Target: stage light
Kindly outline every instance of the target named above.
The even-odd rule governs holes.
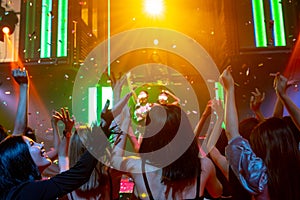
[[[4,42],[4,38],[5,34],[10,35],[14,33],[15,27],[18,22],[18,18],[15,12],[13,11],[5,11],[5,10],[2,6],[0,9],[0,41]]]
[[[148,14],[156,16],[157,15],[161,15],[163,13],[164,7],[163,0],[145,0],[144,7],[147,14],[148,12]]]

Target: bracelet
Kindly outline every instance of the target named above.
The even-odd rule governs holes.
[[[63,133],[64,137],[69,138],[71,137],[71,132],[64,130],[63,129]]]

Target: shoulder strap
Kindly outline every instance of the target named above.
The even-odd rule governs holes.
[[[194,199],[198,199],[199,198],[200,190],[200,184],[201,170],[201,163],[200,164],[200,169],[196,170],[199,171],[197,173],[197,177],[196,192],[196,198]],[[199,162],[202,162],[201,161],[199,157]]]
[[[147,192],[150,200],[154,200],[154,199],[151,192],[148,182],[146,175],[145,168],[145,161],[146,160],[142,159],[142,172],[143,178]]]
[[[196,188],[197,186],[196,191],[196,198],[194,199],[198,199],[199,198],[200,190],[200,173],[202,172],[198,172],[197,179],[197,183]]]

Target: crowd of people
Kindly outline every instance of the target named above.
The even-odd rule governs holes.
[[[139,91],[138,95],[132,91],[121,98],[120,94],[124,83],[124,76],[118,80],[113,79],[114,105],[110,110],[108,101],[101,113],[101,122],[90,125],[77,123],[66,108],[53,112],[51,120],[53,131],[53,148],[45,150],[44,143],[36,141],[34,130],[28,126],[27,117],[28,113],[29,85],[28,72],[24,69],[16,69],[11,72],[20,89],[18,104],[13,133],[9,136],[4,127],[0,126],[1,139],[0,148],[0,199],[108,199],[119,199],[120,183],[123,176],[131,177],[134,187],[130,199],[196,199],[269,200],[300,200],[300,172],[300,110],[287,94],[288,79],[279,73],[274,76],[274,89],[277,95],[273,116],[265,117],[259,108],[265,98],[265,94],[255,89],[250,100],[250,105],[255,117],[244,119],[238,119],[235,95],[235,85],[230,66],[221,73],[220,80],[225,92],[224,108],[221,101],[213,99],[209,101],[194,130],[185,111],[180,105],[180,99],[168,90],[161,90],[155,103],[148,102],[148,92],[144,90]],[[49,177],[42,176],[44,171],[53,162],[58,162],[59,170],[56,175]],[[213,128],[205,128],[204,124],[212,115],[217,115]],[[130,98],[134,98],[135,103],[134,112],[130,110],[128,102]],[[61,134],[57,122],[62,122],[65,127]],[[283,108],[287,110],[289,116],[283,116]],[[127,140],[131,143],[132,149],[128,149]]]

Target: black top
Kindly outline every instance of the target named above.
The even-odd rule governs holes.
[[[12,188],[9,193],[6,197],[7,200],[13,199],[20,200],[24,200],[33,199],[37,200],[41,199],[46,200],[50,200],[55,199],[64,195],[76,189],[89,180],[91,174],[93,170],[97,163],[97,159],[96,159],[87,151],[76,164],[76,165],[68,170],[53,177],[47,180],[42,180],[30,182],[26,182],[22,184]]]

